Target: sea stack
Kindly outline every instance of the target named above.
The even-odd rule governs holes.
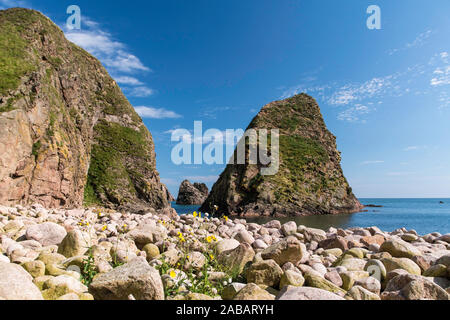
[[[237,164],[229,163],[213,187],[208,198],[199,210],[206,212],[213,212],[214,205],[218,206],[218,213],[223,214],[241,216],[287,216],[350,213],[360,211],[363,207],[353,193],[344,175],[340,165],[341,157],[340,153],[337,149],[336,138],[327,128],[317,102],[311,97],[305,94],[300,94],[281,101],[276,101],[265,105],[246,129],[279,129],[279,171],[274,175],[261,175],[262,164]]]
[[[66,39],[63,32],[49,19],[37,11],[19,8],[0,11],[0,126],[2,130],[0,137],[0,203],[6,205],[39,203],[48,208],[65,207],[71,208],[86,205],[98,205],[114,208],[146,208],[163,209],[169,207],[167,188],[161,182],[156,168],[154,146],[151,134],[115,82],[96,58]]]
[[[203,183],[196,183],[192,184],[189,180],[184,180],[180,186],[178,195],[176,203],[180,205],[201,205],[205,201],[208,196],[209,191],[207,186]]]

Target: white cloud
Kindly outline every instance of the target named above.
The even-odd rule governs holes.
[[[431,36],[433,32],[432,30],[426,30],[426,31],[421,33],[411,42],[406,44],[406,47],[409,48],[419,47],[423,45]]]
[[[450,107],[450,94],[446,91],[445,90],[441,92],[439,96],[440,107],[441,109],[444,108]]]
[[[152,71],[148,67],[144,66],[142,62],[134,55],[127,52],[123,50],[118,50],[114,57],[105,57],[103,61],[104,61],[105,65],[115,70],[127,73],[131,73],[135,71]]]
[[[161,178],[160,181],[166,185],[171,186],[178,186],[179,184],[179,182],[174,179],[170,178]]]
[[[82,18],[82,30],[69,30],[65,24],[62,28],[67,38],[93,55],[98,58],[113,75],[118,83],[128,86],[124,88],[124,92],[128,95],[135,97],[147,97],[153,95],[155,91],[144,84],[141,80],[137,79],[134,75],[138,72],[152,72],[150,68],[144,65],[142,61],[136,56],[129,52],[127,46],[123,43],[114,39],[110,33],[102,29],[99,23],[83,15]],[[131,72],[133,76],[130,76]]]
[[[317,97],[323,97],[325,90],[331,88],[328,86],[313,86],[307,83],[302,84],[287,88],[281,88],[284,90],[280,98],[281,99],[285,99],[301,93],[304,93],[316,96]]]
[[[123,84],[132,85],[143,85],[143,83],[139,80],[133,77],[125,76],[117,76],[119,77],[115,77],[116,82]]]
[[[433,78],[432,78],[430,83],[432,86],[449,85],[450,83],[450,67],[447,67],[445,71],[441,73],[441,76]]]
[[[338,114],[338,120],[352,122],[367,122],[361,117],[377,109],[371,106],[375,103],[368,101],[363,104],[362,100],[381,98],[387,94],[400,94],[400,89],[396,83],[396,80],[401,74],[393,74],[382,77],[376,77],[364,82],[341,85],[334,83],[317,86],[298,85],[284,90],[281,98],[284,99],[302,92],[310,94],[333,106],[348,107]]]
[[[175,130],[179,128],[178,125],[176,128],[168,130],[163,132],[163,134],[172,134]]]
[[[157,108],[142,106],[137,106],[139,107],[135,107],[136,112],[143,118],[163,119],[168,118],[179,118],[182,116],[172,111],[161,108]]]
[[[185,176],[184,179],[186,179],[192,182],[201,182],[205,183],[216,182],[220,176],[214,175],[211,176]]]
[[[386,161],[378,160],[372,160],[370,161],[366,161],[362,162],[363,165],[378,164],[386,163],[384,162]]]
[[[281,100],[296,94],[304,92],[312,95],[322,104],[339,107],[345,107],[344,110],[339,111],[337,116],[338,120],[352,122],[367,122],[361,117],[375,111],[374,105],[380,105],[384,104],[384,99],[389,98],[399,98],[403,96],[427,96],[434,100],[436,105],[439,109],[450,107],[450,91],[448,87],[450,84],[450,76],[449,53],[446,51],[434,54],[428,62],[418,63],[400,71],[385,76],[381,75],[365,81],[342,84],[335,81],[328,83],[313,86],[310,82],[290,87],[279,87],[278,90],[283,90]]]
[[[415,172],[390,172],[386,175],[391,176],[406,176],[415,174]]]
[[[191,144],[208,144],[212,142],[221,142],[227,145],[232,146],[236,146],[238,141],[242,138],[242,134],[243,130],[237,129],[238,130],[232,129],[228,135],[226,130],[220,130],[216,129],[217,131],[216,133],[207,137],[204,136],[206,132],[203,132],[203,136],[195,136],[192,130],[183,129],[179,128],[168,130],[163,133],[171,135],[178,130],[184,130],[177,133],[176,136],[181,138],[184,143]],[[187,132],[184,134],[182,133]]]
[[[204,108],[200,114],[199,115],[204,118],[217,119],[217,116],[221,113],[228,111],[232,109],[232,107],[226,106],[224,107],[210,107]]]
[[[389,50],[387,54],[392,55],[400,51],[409,49],[423,46],[431,36],[434,32],[434,31],[429,29],[417,35],[415,39],[414,40],[410,42],[405,44],[403,47]]]
[[[14,7],[29,7],[29,5],[27,1],[15,0],[0,0],[0,10],[1,10]]]
[[[425,149],[428,147],[426,146],[420,146],[414,145],[416,146],[409,146],[403,149],[403,151],[407,152],[410,151],[415,151]]]
[[[338,120],[352,122],[366,122],[365,120],[361,120],[361,116],[367,114],[371,112],[371,109],[368,107],[363,105],[357,104],[356,106],[352,107],[349,108],[339,113],[338,118]]]
[[[394,89],[393,79],[394,81],[397,76],[395,75],[390,75],[383,77],[376,77],[369,80],[360,84],[349,84],[341,87],[336,90],[331,96],[328,101],[332,105],[347,105],[356,101],[360,101],[364,99],[371,98],[382,95],[388,91]]]
[[[69,30],[66,26],[62,26],[68,39],[98,58],[110,71],[117,72],[122,72],[129,73],[137,71],[150,71],[150,69],[141,62],[139,58],[127,51],[126,45],[118,41],[114,40],[111,34],[99,28],[99,24],[83,16],[83,27],[87,26],[87,30],[84,28],[81,30]]]
[[[155,90],[152,89],[145,86],[138,86],[140,87],[136,87],[130,90],[131,89],[125,89],[129,94],[130,96],[137,97],[147,97],[152,95],[155,94]]]
[[[431,86],[435,87],[437,86],[450,85],[450,66],[448,60],[448,52],[442,52],[439,54],[440,60],[439,66],[435,69],[433,73],[433,77],[430,81]]]

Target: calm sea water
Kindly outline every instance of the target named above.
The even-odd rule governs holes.
[[[176,202],[171,202],[172,208],[174,208],[178,214],[178,215],[189,214],[195,212],[193,211],[198,211],[198,210],[200,206],[198,205],[177,205]]]
[[[365,208],[369,211],[348,215],[330,215],[301,217],[279,218],[282,223],[293,220],[298,224],[304,225],[325,230],[332,226],[338,228],[365,227],[376,226],[385,231],[392,231],[398,228],[404,227],[408,230],[413,229],[422,235],[433,232],[450,233],[450,199],[370,199],[364,198],[359,200],[366,205],[370,204],[384,206],[379,208]],[[172,205],[179,214],[191,213],[198,210],[199,206],[180,206],[173,203]],[[273,219],[261,217],[246,219],[250,222],[263,223]],[[442,205],[440,201],[444,202]]]

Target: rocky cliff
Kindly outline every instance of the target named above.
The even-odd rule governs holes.
[[[285,100],[273,102],[263,107],[257,116],[251,122],[248,129],[280,129],[279,143],[280,165],[278,173],[274,175],[261,175],[262,164],[248,164],[248,148],[245,164],[228,164],[226,168],[213,187],[209,196],[200,209],[205,212],[212,212],[214,204],[220,208],[218,212],[233,215],[254,216],[259,215],[274,216],[326,214],[348,213],[358,211],[363,207],[356,198],[346,179],[340,166],[341,156],[337,150],[336,139],[327,129],[318,105],[314,99],[304,93]]]
[[[109,207],[120,207],[141,206],[159,209],[168,207],[168,191],[161,182],[155,166],[155,155],[152,137],[140,118],[122,93],[120,89],[98,60],[65,38],[63,32],[40,12],[17,8],[0,11],[0,127],[2,131],[0,138],[0,204],[18,204],[40,203],[47,207],[78,207],[83,205],[98,204]]]
[[[192,184],[189,180],[184,180],[180,186],[178,195],[176,203],[182,205],[201,205],[205,201],[208,196],[209,191],[207,186],[203,183],[196,183]]]

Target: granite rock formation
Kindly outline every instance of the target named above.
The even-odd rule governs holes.
[[[258,159],[257,164],[249,164],[249,148],[246,148],[246,159],[245,164],[236,164],[230,162],[213,187],[207,199],[200,209],[205,212],[215,212],[214,206],[218,206],[218,213],[223,214],[243,216],[282,216],[347,213],[357,212],[363,207],[356,198],[344,175],[340,165],[341,155],[336,146],[336,137],[328,131],[317,102],[311,97],[305,94],[300,94],[285,100],[272,102],[266,105],[251,122],[248,129],[268,129],[279,129],[279,171],[273,175],[262,175],[260,170],[264,167]]]
[[[203,183],[197,183],[191,184],[188,180],[184,180],[180,186],[178,195],[176,203],[182,205],[201,205],[205,201],[208,196],[209,191],[207,186]]]
[[[114,81],[96,58],[66,39],[62,31],[51,21],[39,12],[27,9],[15,8],[0,11],[0,126],[2,130],[0,137],[0,203],[7,205],[39,203],[48,208],[63,207],[79,207],[83,205],[100,205],[113,208],[124,207],[129,209],[135,206],[160,209],[169,208],[167,188],[161,183],[155,165],[155,155],[152,137],[140,118]]]

